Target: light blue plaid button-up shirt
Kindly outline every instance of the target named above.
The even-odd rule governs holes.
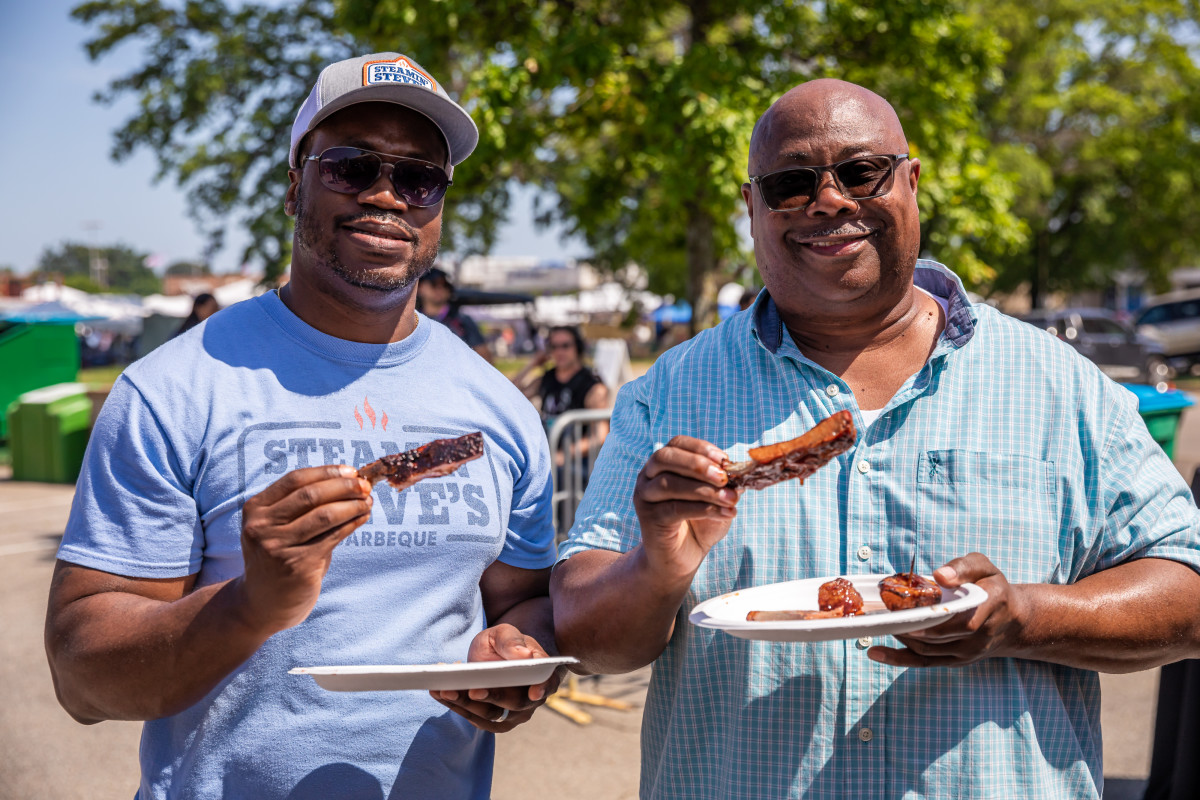
[[[645,376],[620,390],[607,439],[560,559],[593,548],[627,552],[641,541],[631,500],[636,474],[653,451],[680,433],[709,440],[740,461],[752,446],[794,438],[835,411],[854,413],[859,443],[811,477],[744,494],[730,532],[706,557],[683,604],[673,638],[655,664],[643,722],[641,796],[656,800],[815,798],[994,798],[1012,800],[1099,798],[1102,788],[1098,676],[1093,672],[1022,659],[992,658],[965,668],[902,669],[871,662],[861,642],[791,643],[749,641],[687,623],[694,604],[735,589],[810,577],[906,571],[915,552],[918,571],[926,574],[951,559],[977,550],[990,558],[1013,583],[1068,583],[1135,557],[1179,560],[1200,571],[1200,516],[1183,479],[1145,429],[1134,396],[1047,333],[968,300],[956,276],[938,263],[921,261],[915,282],[948,303],[947,326],[926,366],[905,384],[868,429],[845,382],[800,354],[765,292],[752,308],[666,352]],[[879,637],[872,643],[899,646],[892,637]]]

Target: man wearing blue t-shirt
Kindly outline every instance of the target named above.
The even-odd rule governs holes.
[[[45,638],[59,701],[79,721],[144,719],[139,798],[488,798],[494,736],[526,720],[557,682],[511,689],[456,692],[327,692],[291,667],[420,663],[530,658],[554,650],[546,585],[554,552],[550,507],[550,457],[538,416],[512,384],[446,329],[414,311],[416,282],[437,255],[443,199],[453,168],[473,151],[479,136],[471,119],[420,66],[401,54],[383,53],[336,63],[324,69],[292,127],[287,213],[296,218],[291,281],[277,291],[229,308],[130,367],[117,381],[94,429],[51,588]],[[355,469],[388,453],[475,431],[483,432],[485,456],[402,491],[358,479]]]

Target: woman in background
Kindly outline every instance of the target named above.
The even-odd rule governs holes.
[[[587,408],[600,409],[609,407],[609,392],[607,387],[595,372],[583,363],[585,345],[582,335],[576,327],[563,325],[550,328],[545,349],[535,354],[512,380],[531,401],[536,399],[547,433],[551,429],[557,416],[568,411]],[[533,375],[534,371],[551,361],[554,365],[538,375]]]
[[[172,338],[181,334],[194,327],[220,309],[215,297],[208,293],[201,293],[194,298],[192,309]]]

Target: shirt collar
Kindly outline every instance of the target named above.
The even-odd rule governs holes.
[[[934,295],[947,301],[947,321],[943,335],[953,347],[961,347],[973,336],[978,316],[958,276],[943,265],[931,260],[919,259],[914,270],[914,284]],[[759,294],[752,308],[752,332],[760,344],[769,352],[776,355],[784,340],[784,326],[775,303],[767,291],[763,290]]]

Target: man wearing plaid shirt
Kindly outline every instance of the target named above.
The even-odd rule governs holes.
[[[754,128],[745,198],[765,290],[750,309],[664,354],[647,375],[620,391],[610,431],[552,580],[558,643],[594,672],[621,673],[655,661],[643,727],[642,798],[1005,798],[1099,798],[1103,790],[1098,671],[1132,672],[1200,654],[1200,516],[1184,481],[1144,427],[1134,396],[1046,333],[969,301],[957,276],[940,264],[918,259],[918,160],[910,157],[900,121],[886,100],[854,84],[823,80],[800,85],[773,105]],[[951,589],[970,581],[988,592],[984,604],[922,631],[892,637],[811,643],[749,641],[686,622],[694,605],[722,593],[795,579],[907,572],[915,556],[917,569]],[[751,447],[791,439],[839,409],[852,413],[859,436],[855,446],[807,479],[742,493],[725,488],[724,460],[741,461]]]

